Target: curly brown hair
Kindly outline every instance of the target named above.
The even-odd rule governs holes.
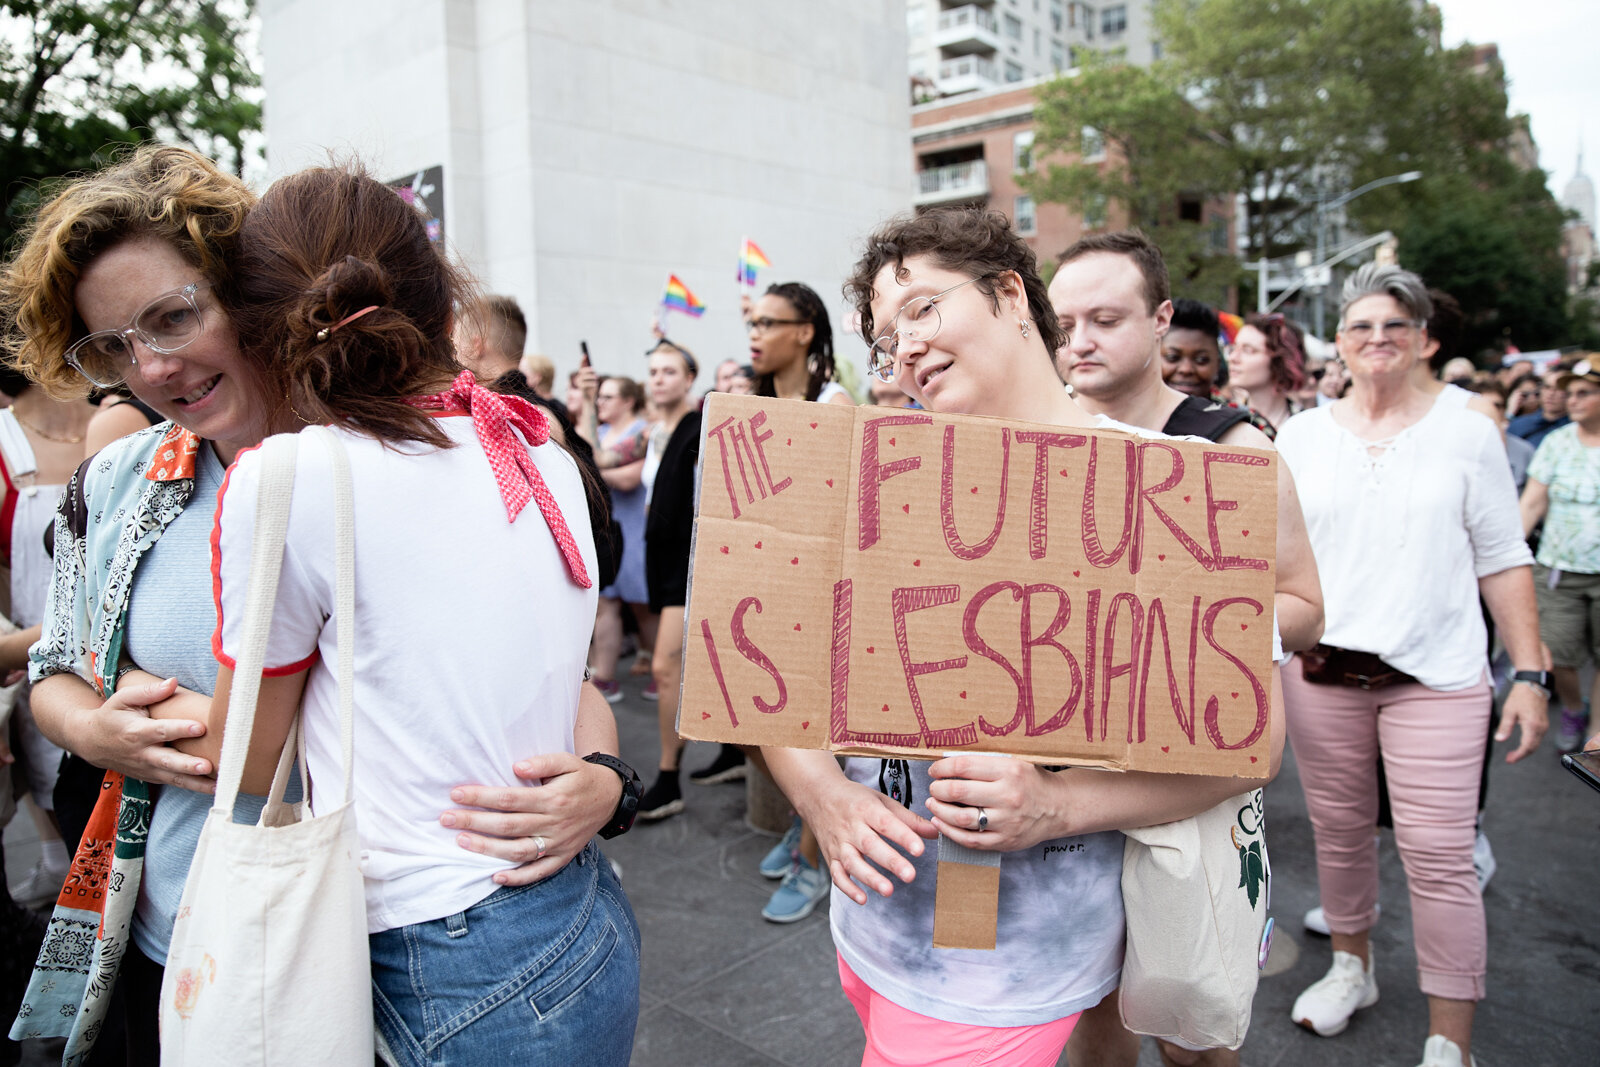
[[[871,234],[844,287],[844,295],[860,316],[860,335],[869,346],[878,337],[870,304],[876,295],[874,281],[885,266],[893,264],[897,277],[903,276],[905,259],[926,254],[941,268],[976,278],[975,286],[988,297],[997,315],[1000,307],[994,276],[1013,270],[1021,278],[1032,318],[1048,354],[1053,354],[1065,341],[1038,270],[1035,254],[1012,229],[1010,221],[1003,213],[978,209],[937,209],[918,215],[903,215],[890,219]]]
[[[0,356],[60,400],[85,396],[91,384],[65,361],[65,352],[84,329],[75,309],[74,292],[81,272],[95,257],[125,240],[143,238],[163,239],[216,288],[228,284],[237,236],[256,197],[241,181],[221,171],[214,163],[189,149],[146,143],[97,173],[65,181],[43,204],[34,219],[22,231],[19,250],[0,271]]]

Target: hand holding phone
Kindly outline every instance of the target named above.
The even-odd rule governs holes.
[[[1590,787],[1600,791],[1600,749],[1562,755],[1562,764],[1570,771],[1586,782]]]
[[[580,340],[580,349],[581,353],[580,366],[585,367],[589,367],[592,365],[586,340]]]

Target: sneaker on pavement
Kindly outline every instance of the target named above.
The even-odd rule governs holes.
[[[641,797],[636,815],[637,819],[649,822],[658,821],[682,812],[685,807],[681,792],[678,771],[658,771],[658,777]]]
[[[763,918],[773,923],[792,923],[805,918],[815,909],[817,902],[827,895],[830,882],[819,869],[797,854],[783,881],[761,913]]]
[[[68,872],[67,867],[50,863],[42,856],[21,881],[8,887],[12,900],[25,907],[36,907],[59,896]]]
[[[1357,955],[1336,950],[1333,954],[1333,962],[1327,974],[1300,994],[1291,1011],[1291,1018],[1298,1024],[1324,1037],[1331,1037],[1345,1030],[1354,1011],[1374,1005],[1378,999],[1378,991],[1371,965],[1372,951],[1369,947],[1369,962],[1365,968]]]
[[[690,774],[690,779],[693,784],[708,785],[739,780],[746,778],[746,757],[744,752],[737,746],[724,743],[720,746],[718,754],[710,764]]]
[[[1498,867],[1490,842],[1480,829],[1476,836],[1473,852],[1473,864],[1478,880],[1481,893],[1495,874]]]
[[[608,703],[615,704],[623,699],[623,693],[619,682],[613,679],[607,680],[595,678],[592,683],[602,694]]]
[[[772,847],[761,862],[758,869],[760,874],[767,879],[779,879],[785,877],[793,862],[799,843],[802,827],[801,819],[796,815],[789,828],[777,844]]]
[[[1305,913],[1303,920],[1304,927],[1308,932],[1325,937],[1331,936],[1331,932],[1328,926],[1323,908],[1319,905]],[[1374,912],[1374,922],[1381,914],[1381,905],[1375,905]]]
[[[657,701],[659,698],[659,689],[656,681],[653,677],[641,692],[641,697],[646,700],[651,701]]]
[[[1430,1036],[1425,1044],[1424,1058],[1419,1067],[1477,1067],[1477,1062],[1474,1057],[1468,1056],[1464,1060],[1459,1046],[1442,1035],[1435,1034]]]
[[[1577,751],[1583,745],[1589,717],[1587,705],[1581,710],[1575,711],[1562,707],[1560,714],[1560,723],[1556,743],[1558,755]]]

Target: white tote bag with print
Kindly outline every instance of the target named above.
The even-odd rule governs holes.
[[[374,1034],[365,903],[351,791],[353,748],[353,653],[350,626],[354,604],[353,512],[348,457],[334,433],[315,426],[297,435],[273,436],[259,450],[262,466],[245,627],[232,685],[214,803],[201,834],[179,908],[162,985],[160,1011],[162,1067],[282,1067],[307,1064],[373,1067]],[[340,630],[338,673],[345,803],[312,817],[305,805],[283,802],[293,752],[305,750],[298,720],[286,743],[266,806],[257,824],[234,824],[233,815],[252,729],[288,521],[299,440],[316,437],[329,452],[334,478],[337,585],[334,619]]]
[[[1121,1018],[1129,1031],[1160,1037],[1192,1049],[1239,1048],[1247,1034],[1259,974],[1269,942],[1264,933],[1270,898],[1270,868],[1264,839],[1262,792],[1256,788],[1189,819],[1126,832],[1122,883],[1127,929],[1120,999]]]

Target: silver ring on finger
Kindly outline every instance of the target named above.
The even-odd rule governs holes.
[[[548,843],[544,837],[535,835],[532,840],[535,850],[535,861],[542,859],[546,854]]]
[[[976,828],[978,832],[983,832],[987,830],[989,821],[985,808],[979,807]]]

